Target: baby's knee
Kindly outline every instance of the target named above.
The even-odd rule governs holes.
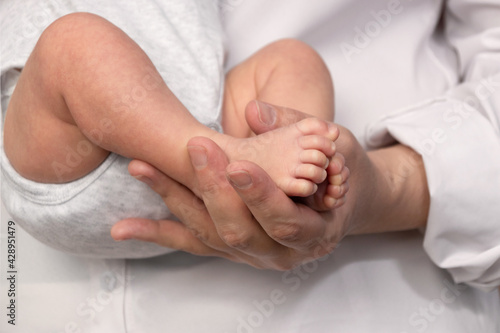
[[[313,54],[317,52],[310,46],[306,43],[294,38],[285,38],[272,42],[264,48],[267,49],[271,52],[276,53],[286,54],[305,53],[311,53]]]
[[[264,66],[270,73],[274,73],[277,68],[288,74],[295,73],[296,77],[305,80],[311,80],[323,87],[330,87],[332,83],[332,78],[329,70],[319,53],[306,43],[295,39],[284,39],[271,43],[262,50],[261,57],[261,63],[267,64]]]
[[[317,51],[309,45],[297,39],[288,38],[286,39],[282,39],[272,43],[265,47],[263,51],[269,55],[278,59],[281,61],[288,59],[288,61],[292,62],[296,65],[299,66],[306,64],[319,67],[326,69],[327,68],[325,63]]]
[[[107,30],[111,30],[114,26],[107,20],[97,15],[89,13],[78,12],[65,15],[57,19],[46,28],[41,35],[35,47],[34,52],[38,54],[38,60],[46,62],[52,60],[57,61],[58,65],[61,65],[61,61],[68,58],[68,56],[78,54],[72,51],[84,50],[96,40],[100,34],[95,34],[98,31],[103,34]]]

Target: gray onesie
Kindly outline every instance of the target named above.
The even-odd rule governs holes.
[[[3,17],[0,24],[1,38],[0,48],[1,64],[1,107],[3,119],[12,93],[22,68],[42,31],[57,18],[71,12],[82,11],[95,13],[107,19],[125,31],[147,53],[169,87],[193,115],[202,123],[220,131],[221,104],[223,89],[223,51],[222,34],[216,0],[163,0],[109,1],[87,0],[30,0],[26,1],[8,1],[0,3],[0,11]],[[1,161],[2,174],[1,191],[2,201],[14,220],[38,240],[59,250],[83,256],[114,258],[138,258],[163,254],[172,250],[151,244],[136,241],[116,242],[110,237],[110,228],[122,218],[141,217],[154,219],[173,218],[159,196],[148,187],[128,174],[127,167],[130,160],[113,153],[95,170],[81,179],[65,184],[41,184],[23,178],[12,168],[3,151],[3,128],[2,124]],[[141,95],[130,97],[140,103]]]

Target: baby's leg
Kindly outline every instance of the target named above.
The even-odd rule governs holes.
[[[283,40],[269,45],[262,49],[247,60],[230,71],[227,77],[226,93],[223,124],[226,133],[236,136],[248,136],[252,134],[245,121],[244,112],[247,102],[254,99],[303,111],[321,119],[332,121],[334,113],[332,81],[328,69],[320,57],[315,51],[305,44],[295,40]],[[299,168],[304,171],[296,175],[297,178],[305,178],[318,183],[317,178],[307,177],[307,171],[318,173],[314,168],[319,166],[318,149],[330,162],[326,169],[328,173],[328,181],[320,186],[320,191],[306,201],[316,208],[321,209],[327,209],[342,204],[344,200],[344,195],[348,188],[346,181],[348,177],[348,170],[344,165],[343,156],[331,149],[328,154],[322,146],[311,144],[302,156],[309,156],[299,161]],[[330,140],[335,141],[338,135],[335,127],[325,136]],[[325,135],[325,131],[315,132],[313,128],[309,128],[306,132],[310,134]],[[289,141],[283,148],[289,149],[294,143]],[[251,103],[246,107],[256,107],[256,103]]]
[[[42,35],[25,66],[9,104],[5,122],[5,151],[14,168],[26,178],[43,183],[60,183],[72,181],[85,175],[97,167],[112,152],[128,157],[141,159],[152,164],[175,179],[189,186],[191,181],[190,166],[186,145],[193,134],[211,136],[216,133],[196,121],[167,87],[145,53],[122,31],[104,19],[91,14],[76,13],[68,15],[54,22]],[[136,96],[142,97],[137,102]]]
[[[193,173],[186,148],[188,140],[195,136],[210,137],[225,150],[230,159],[249,159],[263,166],[274,179],[291,195],[312,195],[311,186],[303,187],[304,181],[295,178],[307,178],[319,183],[323,179],[326,160],[309,155],[311,133],[324,137],[330,135],[328,129],[318,130],[312,121],[295,125],[288,131],[273,137],[273,133],[246,140],[233,138],[216,132],[196,121],[167,87],[145,53],[126,34],[106,20],[91,14],[71,14],[56,21],[43,33],[23,71],[9,105],[5,122],[5,151],[15,169],[24,177],[40,182],[57,183],[72,181],[85,175],[94,169],[112,152],[128,157],[144,160],[191,189],[195,189]],[[269,142],[270,137],[275,143],[267,155],[257,154],[252,155],[252,151]],[[315,148],[324,155],[331,155],[331,146],[323,145]],[[299,167],[298,159],[307,159],[311,166],[305,170]],[[294,151],[283,155],[283,148],[291,141]],[[140,102],[135,102],[133,97],[139,93],[143,95]]]

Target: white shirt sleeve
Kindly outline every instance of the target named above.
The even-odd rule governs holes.
[[[458,58],[457,71],[462,81],[444,95],[386,116],[369,127],[367,135],[370,147],[385,145],[394,139],[413,148],[422,155],[428,180],[431,202],[424,242],[424,248],[437,265],[449,271],[457,283],[463,282],[475,287],[488,290],[500,285],[500,63],[500,1],[449,0],[444,10],[444,29],[443,42],[449,43]],[[404,177],[412,171],[413,161],[401,161],[400,176]]]

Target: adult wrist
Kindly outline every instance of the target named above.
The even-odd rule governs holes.
[[[393,146],[372,151],[367,153],[368,159],[364,176],[359,178],[364,182],[355,185],[360,192],[356,199],[363,201],[356,207],[358,211],[355,215],[354,227],[350,233],[355,234],[377,233],[417,229],[425,226],[430,202],[425,172],[421,156],[408,147],[399,144]]]

